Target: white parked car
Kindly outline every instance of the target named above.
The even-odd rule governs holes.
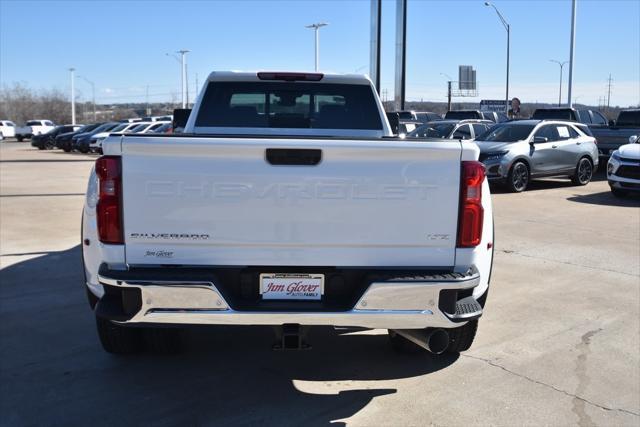
[[[609,185],[613,194],[618,197],[622,197],[626,195],[630,192],[640,192],[640,135],[634,135],[629,138],[629,144],[621,146],[611,154],[607,167],[607,177]]]
[[[0,120],[0,141],[4,139],[5,138],[11,138],[15,137],[16,126],[14,122],[6,120],[2,120],[1,122]]]
[[[82,236],[86,288],[103,348],[110,353],[132,353],[144,343],[153,350],[170,351],[178,345],[180,328],[189,325],[270,325],[276,328],[279,349],[305,349],[305,329],[314,326],[387,328],[392,346],[400,350],[416,345],[434,353],[466,351],[473,343],[488,291],[494,244],[491,199],[483,165],[478,160],[480,149],[470,141],[394,137],[375,88],[367,76],[311,73],[262,73],[213,72],[186,123],[176,123],[185,129],[185,135],[135,134],[112,135],[103,141],[104,155],[97,160],[89,179],[83,213]]]
[[[25,139],[30,139],[34,135],[38,135],[46,133],[54,129],[57,126],[50,120],[30,120],[26,122],[25,126],[16,128],[15,132],[15,136],[17,140],[21,142]]]

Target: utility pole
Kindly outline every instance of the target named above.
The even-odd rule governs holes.
[[[319,23],[311,24],[304,27],[307,28],[314,29],[315,33],[315,71],[319,71],[319,30],[320,28],[328,25],[328,23],[321,22]]]
[[[440,73],[440,76],[441,75],[448,79],[447,84],[447,100],[448,98],[447,107],[447,111],[451,111],[452,101],[452,87],[453,79],[449,75],[444,73]]]
[[[185,74],[186,98],[186,103],[188,109],[189,103],[189,90],[188,75],[187,66],[185,62]]]
[[[610,105],[610,98],[611,92],[612,78],[610,73],[608,80],[608,86],[607,105],[607,111],[609,111]]]
[[[146,88],[146,115],[149,116],[151,115],[151,110],[149,106],[149,85],[147,85]]]
[[[75,78],[74,76],[75,68],[69,68],[71,79],[71,107],[72,125],[76,124],[75,103]]]
[[[195,96],[197,97],[199,89],[198,74],[197,72],[195,75]]]
[[[572,17],[571,26],[570,49],[569,76],[568,85],[568,101],[567,103],[569,108],[573,107],[572,94],[573,75],[574,63],[574,52],[575,38],[576,20],[576,16],[577,0],[572,0]]]

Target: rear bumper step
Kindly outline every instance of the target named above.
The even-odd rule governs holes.
[[[440,272],[432,274],[410,275],[398,275],[381,278],[370,283],[355,304],[349,310],[331,311],[295,310],[295,303],[282,310],[244,310],[234,309],[218,288],[214,276],[206,280],[203,275],[174,270],[161,275],[163,269],[152,269],[148,272],[112,271],[102,268],[98,279],[105,289],[105,296],[99,303],[96,310],[98,316],[124,324],[200,324],[223,325],[283,325],[287,324],[398,329],[419,329],[429,327],[449,328],[458,326],[463,322],[481,317],[482,309],[479,303],[469,295],[480,282],[480,275],[474,267],[464,273],[452,273]],[[442,302],[453,295],[454,299],[444,306]],[[455,304],[455,310],[450,310],[450,302]]]

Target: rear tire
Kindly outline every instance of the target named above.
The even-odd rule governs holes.
[[[65,147],[67,146],[63,147],[63,151],[68,153],[71,152],[71,148],[69,147]]]
[[[85,285],[86,292],[87,296],[87,299],[91,309],[94,310],[99,300],[99,298],[95,295],[91,291],[88,286]]]
[[[516,161],[512,166],[509,172],[506,184],[507,188],[510,192],[514,192],[518,193],[523,191],[527,188],[530,178],[530,174],[528,166],[523,161]]]
[[[586,157],[582,157],[579,161],[576,167],[575,172],[571,179],[574,185],[583,186],[587,184],[591,181],[593,174],[593,165],[590,159]]]
[[[17,136],[17,140],[18,142],[22,142],[24,138],[25,137],[19,136]]]
[[[478,320],[473,320],[460,327],[448,329],[449,335],[449,345],[445,352],[448,353],[457,353],[468,350],[471,346],[474,340],[478,326]]]
[[[611,191],[612,193],[615,197],[622,198],[626,196],[627,194],[628,193],[624,190],[619,189],[611,187]]]
[[[138,329],[121,326],[114,323],[108,320],[96,317],[96,321],[98,333],[103,349],[107,352],[113,354],[131,354],[140,351],[142,342],[141,331]]]

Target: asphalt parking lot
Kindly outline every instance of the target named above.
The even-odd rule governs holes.
[[[353,425],[640,425],[640,199],[614,199],[602,174],[586,187],[573,187],[568,180],[544,180],[536,183],[524,194],[495,193],[496,250],[490,294],[474,347],[459,356],[399,355],[391,352],[385,331],[342,333],[329,329],[313,330],[310,339],[314,349],[300,352],[275,352],[270,349],[272,335],[268,328],[199,328],[189,332],[186,352],[171,356],[143,354],[132,357],[115,357],[102,352],[82,286],[79,227],[86,179],[95,157],[32,149],[28,143],[1,143],[0,154],[0,425],[103,425],[107,424],[162,425],[236,425],[240,424],[325,425],[331,422]]]

